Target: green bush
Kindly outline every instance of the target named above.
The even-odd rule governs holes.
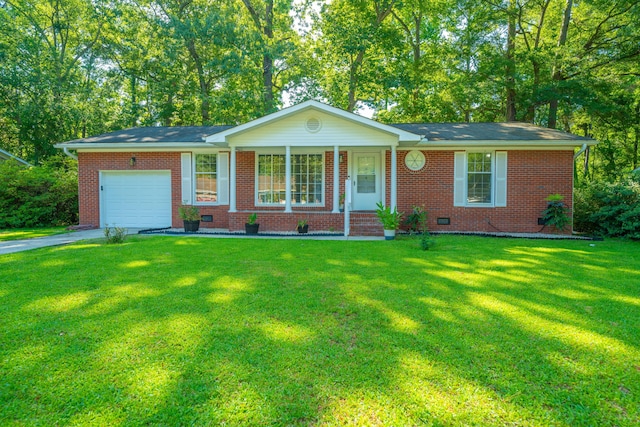
[[[78,189],[77,166],[74,160],[56,157],[39,167],[26,167],[11,160],[0,163],[0,228],[17,228],[47,226],[56,226],[74,224],[78,222]]]
[[[640,184],[630,180],[625,182],[615,183],[606,183],[596,182],[580,188],[576,189],[574,201],[574,224],[577,231],[613,237],[626,237],[634,239],[640,239]]]

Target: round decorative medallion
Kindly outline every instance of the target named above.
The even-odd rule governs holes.
[[[309,118],[306,122],[305,127],[308,132],[314,133],[319,131],[321,127],[321,123],[319,119],[312,117],[313,118]]]
[[[425,156],[423,152],[418,150],[412,150],[407,153],[405,157],[405,165],[409,170],[414,171],[419,171],[425,166],[426,160]]]

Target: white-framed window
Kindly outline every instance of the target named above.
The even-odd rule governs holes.
[[[501,207],[506,206],[507,170],[507,152],[486,150],[455,152],[454,157],[454,206]]]
[[[485,151],[483,152],[471,152],[467,153],[467,189],[466,204],[493,204],[493,153]]]
[[[218,204],[217,170],[218,156],[216,152],[215,154],[195,154],[194,159],[194,182],[195,198],[194,200],[196,204]]]
[[[324,154],[313,153],[309,154],[291,154],[291,205],[309,205],[322,206],[324,202]],[[286,204],[286,158],[284,154],[257,154],[257,190],[256,205],[273,205]]]
[[[183,204],[206,205],[223,205],[229,203],[229,152],[207,153],[187,152],[181,154],[181,180],[182,194],[181,201]]]

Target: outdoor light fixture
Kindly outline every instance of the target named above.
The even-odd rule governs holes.
[[[343,154],[339,154],[339,162],[342,163],[344,159],[344,155]]]
[[[130,158],[129,163],[131,167],[135,167],[136,163],[136,158],[135,156]]]

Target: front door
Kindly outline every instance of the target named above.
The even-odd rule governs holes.
[[[376,210],[376,204],[382,200],[381,182],[381,163],[380,158],[381,156],[379,152],[355,152],[353,155],[353,166],[352,181],[353,185],[352,210]]]

